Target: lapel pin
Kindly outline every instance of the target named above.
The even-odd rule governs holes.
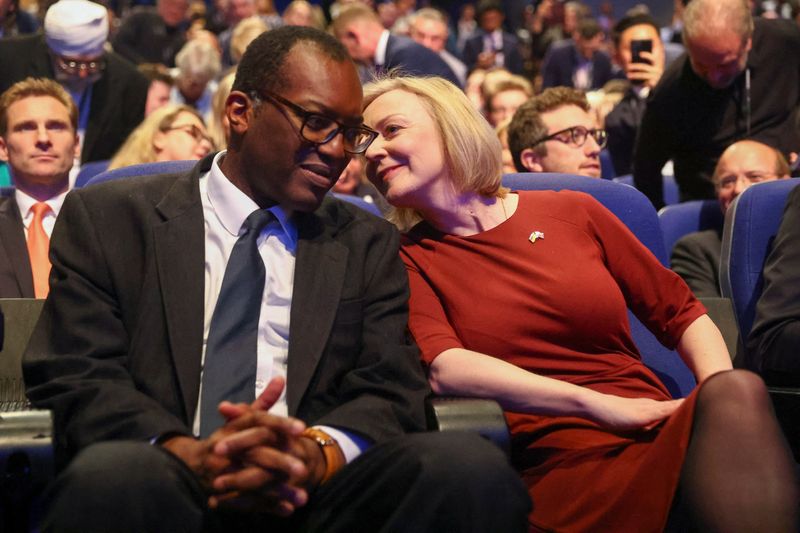
[[[544,239],[544,233],[539,231],[533,231],[528,238],[528,239],[531,243],[535,243],[538,239]]]

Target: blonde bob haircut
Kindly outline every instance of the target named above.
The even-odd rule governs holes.
[[[509,190],[501,186],[502,166],[501,145],[493,129],[474,107],[463,91],[448,81],[438,77],[416,77],[390,76],[371,82],[364,87],[364,110],[381,95],[397,90],[404,91],[419,98],[435,123],[443,146],[445,163],[449,171],[453,189],[457,192],[472,192],[489,197],[504,197]],[[419,213],[407,208],[395,208],[386,216],[402,231],[406,231],[423,218]]]
[[[178,116],[182,113],[190,113],[204,123],[203,119],[195,109],[187,105],[173,104],[168,104],[155,110],[142,121],[129,135],[125,141],[112,158],[108,166],[108,170],[124,167],[136,164],[147,163],[156,161],[157,154],[154,143],[155,136],[159,132],[165,132],[174,124]]]

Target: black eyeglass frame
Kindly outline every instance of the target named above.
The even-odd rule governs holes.
[[[105,57],[101,55],[96,59],[88,61],[69,59],[66,58],[57,54],[53,54],[53,57],[57,66],[61,72],[70,75],[76,75],[83,71],[87,72],[89,74],[93,74],[104,71],[106,67],[106,61]]]
[[[595,141],[601,149],[607,145],[608,137],[607,131],[602,128],[594,128],[590,129],[583,126],[573,126],[561,130],[540,139],[532,144],[531,147],[535,146],[549,140],[557,140],[561,142],[567,143],[570,141],[565,141],[557,137],[566,133],[570,133],[570,139],[575,146],[579,148],[583,146],[590,135],[594,138]],[[581,143],[576,138],[576,132],[580,132],[582,130],[586,132]],[[598,140],[598,135],[602,135],[602,140]]]
[[[287,107],[299,117],[302,121],[299,131],[300,137],[307,142],[317,145],[322,145],[331,141],[341,132],[343,136],[344,151],[353,155],[363,154],[377,137],[379,133],[363,125],[357,126],[349,126],[321,113],[310,111],[296,104],[277,94],[267,91],[254,93],[250,96],[255,99],[266,98],[277,104],[282,104],[276,107],[282,110],[281,105]],[[321,140],[307,137],[306,126],[313,116],[335,124],[336,128],[332,130]],[[369,136],[360,145],[348,148],[348,132],[355,132]]]

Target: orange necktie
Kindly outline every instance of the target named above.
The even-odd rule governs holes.
[[[48,255],[49,247],[49,239],[44,229],[42,222],[44,217],[50,210],[49,205],[43,202],[38,202],[32,206],[33,218],[28,230],[28,237],[27,244],[33,277],[34,292],[36,298],[46,298],[49,290],[49,274],[51,266]]]

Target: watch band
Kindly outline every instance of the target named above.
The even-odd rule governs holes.
[[[303,431],[302,435],[313,440],[320,446],[326,461],[326,468],[320,483],[324,483],[329,479],[341,468],[345,465],[346,461],[343,453],[337,441],[327,433],[317,428],[311,427]]]

